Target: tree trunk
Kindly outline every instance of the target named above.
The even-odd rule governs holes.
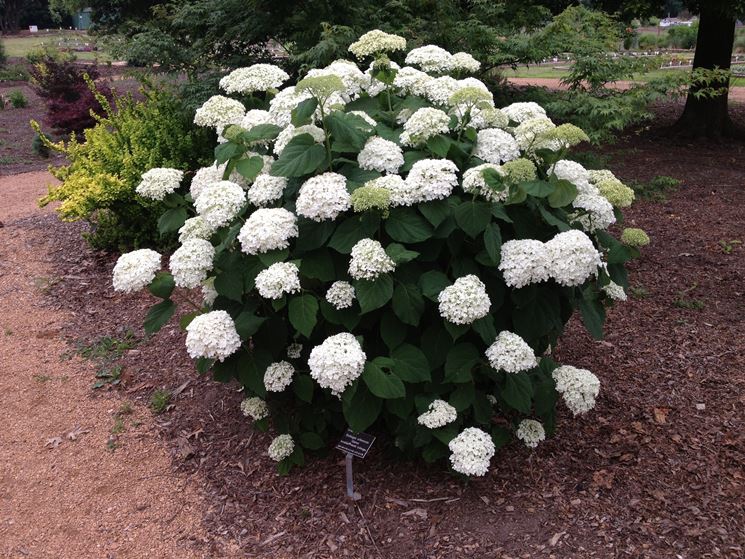
[[[700,20],[693,65],[694,70],[698,68],[713,69],[730,69],[735,30],[735,19],[733,14],[717,8],[708,2],[701,2]],[[729,87],[729,79],[725,82],[714,82],[706,86],[694,85],[690,88],[683,114],[674,127],[681,136],[718,138],[734,134],[735,130],[728,114],[728,91],[715,97],[698,98],[693,94],[703,87]]]

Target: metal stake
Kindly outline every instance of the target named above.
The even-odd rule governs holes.
[[[350,453],[346,453],[346,484],[347,496],[353,500],[356,501],[361,499],[361,495],[354,491],[353,476],[353,455]]]

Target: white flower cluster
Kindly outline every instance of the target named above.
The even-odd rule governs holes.
[[[296,108],[299,103],[311,97],[310,93],[306,91],[299,92],[294,85],[281,90],[274,96],[270,102],[270,106],[269,111],[272,116],[274,124],[281,127],[287,127],[291,121],[291,111]]]
[[[487,473],[490,461],[495,453],[495,446],[490,435],[482,430],[474,427],[470,427],[465,429],[457,436],[451,440],[448,446],[451,452],[450,462],[454,470],[460,473],[471,476],[482,476]]]
[[[203,282],[201,287],[203,300],[203,304],[209,307],[211,307],[218,296],[219,295],[216,290],[214,286],[215,277],[210,277]]]
[[[250,94],[254,92],[263,92],[280,87],[290,76],[280,68],[274,65],[268,64],[255,64],[249,67],[238,68],[222,78],[219,83],[220,87],[229,94],[237,93],[244,94]]]
[[[215,95],[209,99],[196,111],[194,123],[200,126],[206,126],[218,128],[224,127],[230,124],[239,124],[245,113],[245,107],[239,101],[219,95]]]
[[[337,60],[322,69],[313,69],[308,72],[306,77],[314,77],[334,75],[340,78],[344,85],[343,99],[347,101],[355,98],[359,96],[369,82],[368,76],[360,70],[355,63],[347,60]]]
[[[427,82],[424,95],[428,100],[437,105],[447,105],[450,98],[460,87],[458,81],[450,76],[442,76],[438,78],[432,78]]]
[[[351,257],[348,271],[351,277],[360,280],[376,280],[380,275],[392,272],[395,268],[395,263],[387,254],[378,240],[368,239],[362,239],[355,244],[351,251]]]
[[[250,130],[256,126],[263,124],[273,124],[273,118],[270,112],[266,110],[252,109],[247,111],[240,123],[240,126],[246,130]],[[266,144],[265,140],[259,143]]]
[[[367,182],[365,186],[384,188],[390,192],[390,201],[392,206],[407,205],[413,203],[413,192],[408,186],[405,180],[399,175],[385,175]]]
[[[326,301],[330,303],[335,309],[340,310],[351,307],[355,298],[355,291],[353,286],[349,282],[343,281],[335,281],[326,292]]]
[[[405,58],[405,62],[419,67],[423,72],[444,73],[460,70],[469,71],[476,71],[480,66],[478,62],[466,53],[457,53],[457,58],[446,50],[434,45],[427,45],[418,48],[412,49]]]
[[[213,246],[207,239],[193,238],[185,241],[171,256],[169,263],[169,267],[174,279],[175,285],[179,287],[196,288],[206,279],[208,271],[212,269],[215,251]]]
[[[437,399],[430,404],[427,411],[418,416],[417,421],[421,425],[423,425],[431,429],[439,428],[451,423],[457,419],[457,410],[450,404],[443,400]]]
[[[226,166],[225,164],[221,165],[212,165],[208,167],[204,167],[197,170],[191,181],[190,189],[190,193],[194,201],[198,199],[202,191],[209,185],[221,181],[223,177]]]
[[[247,194],[248,201],[255,206],[265,206],[281,198],[288,183],[285,177],[274,176],[267,174],[259,174],[249,188]]]
[[[261,420],[269,416],[269,412],[268,407],[265,401],[257,397],[250,397],[243,400],[240,405],[241,410],[244,416],[249,417],[257,421]]]
[[[571,230],[558,234],[545,244],[548,256],[551,276],[562,286],[578,286],[585,282],[589,277],[597,275],[598,269],[602,264],[601,256],[593,244],[591,239],[583,232],[576,230]]]
[[[295,447],[294,441],[291,435],[287,434],[282,434],[273,439],[267,451],[269,457],[274,461],[279,462],[291,456]]]
[[[495,107],[489,106],[484,107],[480,106],[476,106],[471,109],[470,120],[470,125],[477,130],[488,128],[503,128],[507,127],[509,120],[503,111]]]
[[[153,168],[144,173],[141,181],[135,189],[136,193],[145,198],[160,201],[164,199],[166,195],[171,193],[178,189],[184,174],[181,170],[169,168]]]
[[[401,205],[406,205],[447,198],[458,183],[457,173],[458,169],[456,164],[446,159],[424,159],[415,162],[406,178],[406,189],[408,193],[396,202],[392,196],[391,200]]]
[[[246,192],[237,184],[230,181],[221,181],[207,185],[195,200],[194,205],[198,213],[210,227],[216,229],[230,223],[238,214],[246,202]]]
[[[400,147],[395,143],[378,136],[372,136],[366,141],[365,145],[358,155],[357,160],[360,168],[366,170],[371,170],[388,173],[396,173],[404,163],[403,153]]]
[[[296,359],[300,358],[303,347],[303,345],[298,343],[292,343],[287,348],[287,357],[291,359]]]
[[[507,198],[509,194],[509,190],[506,185],[502,190],[497,190],[489,186],[486,182],[483,175],[483,171],[487,169],[491,169],[503,176],[506,175],[499,165],[495,165],[490,163],[486,163],[469,169],[464,172],[462,183],[462,187],[465,192],[482,195],[486,200],[493,202],[504,202]]]
[[[536,448],[540,442],[545,441],[545,430],[542,424],[538,421],[531,419],[525,419],[520,422],[516,431],[517,438],[524,442],[525,445],[530,448]]]
[[[269,268],[260,272],[255,279],[255,285],[261,297],[269,299],[279,299],[285,294],[294,293],[300,291],[300,287],[299,270],[296,264],[280,262],[272,264]]]
[[[580,211],[576,212],[569,216],[572,222],[580,224],[585,231],[592,232],[607,229],[611,224],[615,223],[616,220],[612,204],[605,198],[598,194],[579,194],[572,203],[572,206]]]
[[[267,368],[264,375],[263,382],[267,391],[272,392],[283,392],[292,382],[293,376],[295,372],[293,365],[286,361],[271,363]]]
[[[567,365],[559,367],[552,372],[552,376],[556,383],[556,389],[562,396],[565,403],[575,416],[582,414],[594,408],[595,404],[595,398],[599,395],[600,383],[598,378],[589,370],[577,368]]]
[[[331,172],[327,172],[308,179],[301,187],[296,202],[296,210],[298,215],[317,221],[330,220],[336,219],[338,215],[351,207],[350,195],[346,186],[346,179],[343,175]]]
[[[547,118],[539,117],[524,121],[515,128],[513,133],[518,146],[522,150],[531,154],[540,149],[549,149],[555,151],[561,149],[562,145],[559,140],[550,136],[550,132],[556,128],[553,122]]]
[[[627,295],[623,287],[612,281],[601,289],[613,300],[618,301],[627,301]]]
[[[400,69],[397,73],[393,83],[394,87],[400,90],[402,94],[411,94],[423,97],[426,96],[428,85],[434,79],[425,72],[407,66]]]
[[[430,138],[439,134],[448,133],[450,118],[444,111],[429,107],[419,109],[411,115],[404,125],[404,130],[400,137],[401,143],[406,146],[416,146],[424,143]]]
[[[196,238],[199,239],[208,239],[214,233],[214,229],[200,216],[198,216],[187,219],[179,230],[179,242],[183,244],[187,240]]]
[[[243,252],[254,255],[275,250],[281,250],[288,247],[290,239],[298,236],[297,218],[293,213],[283,208],[260,208],[250,215],[239,232],[238,237]]]
[[[553,173],[558,179],[569,181],[577,187],[578,195],[589,194],[599,194],[599,191],[589,183],[590,176],[588,171],[579,163],[569,160],[559,160],[549,169],[549,173]]]
[[[457,52],[452,55],[450,62],[450,71],[460,71],[470,73],[475,73],[480,69],[481,63],[474,58],[471,54],[464,52]]]
[[[517,102],[501,109],[510,120],[519,124],[525,121],[537,118],[546,117],[546,110],[535,102]]]
[[[503,244],[501,248],[501,258],[498,268],[502,273],[506,284],[511,287],[520,288],[533,283],[539,283],[549,278],[549,259],[547,250],[543,242],[531,239],[523,239],[521,240],[511,240]]]
[[[498,334],[496,339],[485,353],[490,365],[497,370],[502,370],[508,373],[518,373],[524,371],[530,370],[538,365],[538,361],[531,347],[517,334],[507,331],[503,331]]]
[[[157,252],[150,249],[140,249],[128,253],[122,254],[118,259],[113,270],[113,286],[115,290],[129,293],[140,290],[150,284],[161,267],[161,255]]]
[[[312,124],[296,127],[290,123],[288,126],[281,131],[275,141],[274,148],[274,152],[277,156],[281,155],[287,145],[293,138],[302,134],[309,134],[317,144],[323,143],[325,139],[325,135],[324,130]]]
[[[509,133],[498,128],[489,128],[478,131],[474,155],[489,163],[498,164],[513,160],[520,157],[520,149],[514,137]]]
[[[391,52],[406,49],[406,42],[405,38],[395,35],[386,33],[380,30],[376,29],[364,34],[355,42],[350,45],[349,49],[358,59],[362,59],[368,56],[373,56],[380,53]]]
[[[341,333],[329,337],[320,345],[313,348],[308,361],[312,378],[316,380],[321,387],[330,389],[335,396],[340,397],[344,390],[361,375],[367,357],[356,338],[351,333]]]
[[[470,324],[488,314],[491,302],[484,285],[476,275],[468,275],[457,279],[452,285],[445,288],[439,293],[438,298],[440,315],[451,323],[458,324]]]
[[[187,353],[193,358],[202,358],[215,359],[222,361],[237,351],[241,345],[241,340],[236,330],[234,321],[226,311],[216,310],[195,317],[186,328],[187,333],[186,340]]]

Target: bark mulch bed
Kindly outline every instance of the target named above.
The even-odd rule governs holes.
[[[379,439],[367,460],[356,462],[356,480],[364,499],[353,505],[344,496],[344,468],[341,453],[331,450],[285,478],[278,477],[265,452],[270,436],[255,431],[240,413],[238,385],[222,385],[197,375],[185,354],[183,335],[174,324],[124,354],[121,391],[146,402],[155,389],[177,390],[169,409],[154,421],[173,453],[173,467],[199,483],[213,505],[204,523],[213,534],[233,539],[249,557],[366,558],[626,557],[737,558],[745,556],[745,364],[745,248],[731,240],[745,241],[745,174],[736,162],[745,156],[743,145],[669,144],[646,134],[630,138],[608,150],[611,169],[624,179],[646,181],[659,174],[680,178],[683,184],[663,202],[639,201],[626,214],[627,224],[644,228],[653,240],[630,270],[634,296],[609,312],[605,341],[592,341],[577,321],[571,322],[556,354],[560,361],[593,370],[602,380],[601,396],[594,411],[576,420],[562,407],[557,436],[532,452],[514,443],[500,451],[487,478],[465,482],[442,469],[398,461],[384,438]],[[50,287],[49,302],[76,313],[66,332],[73,344],[107,335],[121,337],[130,328],[141,339],[141,325],[150,297],[114,295],[108,278],[115,258],[92,253],[80,238],[81,227],[41,217],[28,223],[49,241],[58,258],[59,281]]]

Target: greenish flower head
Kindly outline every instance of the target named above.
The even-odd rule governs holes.
[[[307,77],[297,83],[296,90],[299,92],[307,91],[322,102],[323,102],[335,93],[345,91],[345,87],[341,77],[334,75],[323,75],[321,76]]]
[[[532,181],[536,179],[537,177],[535,164],[531,160],[524,158],[519,158],[505,163],[502,167],[502,171],[505,172],[507,178],[510,183],[515,184]]]
[[[380,211],[384,218],[388,217],[389,211],[391,194],[388,189],[376,186],[366,185],[355,190],[351,195],[351,201],[354,212],[361,213],[373,209]]]
[[[608,170],[589,170],[591,183],[597,187],[603,197],[607,199],[614,207],[622,208],[629,207],[633,202],[635,198],[635,194],[633,190],[625,185]]]
[[[621,237],[621,242],[627,246],[636,247],[640,247],[648,245],[650,242],[650,238],[645,232],[645,231],[639,228],[627,228],[623,230]]]
[[[459,89],[450,96],[448,103],[452,106],[464,105],[473,106],[485,101],[490,102],[492,98],[490,94],[483,89],[476,87],[464,87]]]
[[[547,135],[556,140],[566,147],[571,147],[579,144],[583,142],[589,142],[589,138],[583,130],[572,124],[567,123],[558,126],[550,131]]]

